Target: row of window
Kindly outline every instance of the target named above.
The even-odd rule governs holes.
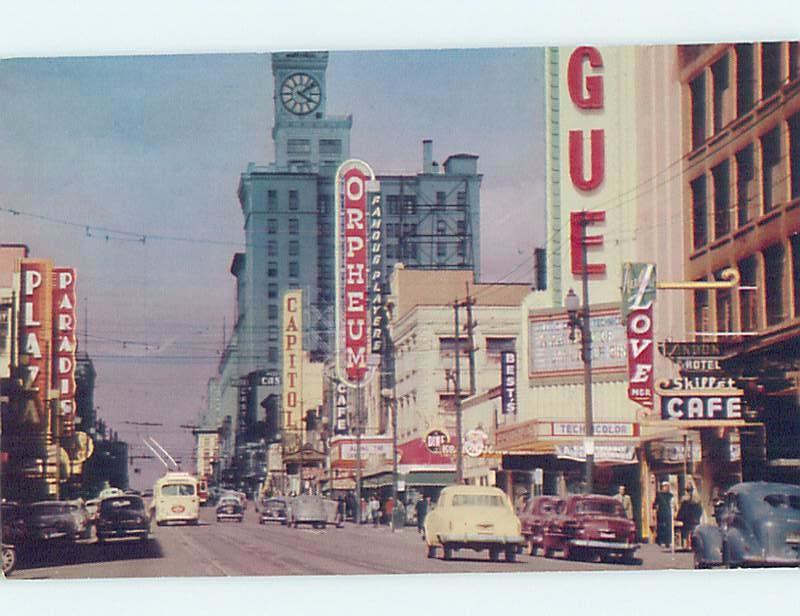
[[[398,215],[402,212],[406,214],[417,214],[417,199],[415,195],[387,195],[385,199],[387,214]],[[326,214],[330,211],[332,202],[332,195],[318,195],[317,208],[319,213]],[[267,192],[267,211],[278,211],[279,207],[278,191],[270,188]],[[288,211],[299,211],[299,190],[292,189],[288,191]],[[446,205],[447,193],[443,192],[436,192],[436,205]],[[466,204],[466,192],[457,192],[457,205],[461,206]]]
[[[277,240],[269,240],[267,244],[267,256],[271,257],[275,257],[279,256],[279,246]],[[288,243],[288,252],[289,256],[298,256],[300,253],[300,244],[299,240],[290,240]]]
[[[385,249],[387,259],[393,259],[411,258],[416,259],[418,253],[417,244],[411,243],[401,245],[391,244],[386,244]],[[436,242],[436,253],[437,257],[446,257],[448,254],[448,242]],[[465,243],[463,240],[456,242],[450,242],[450,244],[455,243],[455,252],[457,256],[465,256]]]
[[[299,262],[293,261],[288,262],[288,275],[292,278],[296,278],[300,276],[300,271]],[[275,261],[269,261],[267,265],[267,274],[269,278],[277,278],[279,275],[278,263]]]
[[[774,95],[784,83],[800,77],[800,45],[796,41],[758,44],[737,44],[709,67],[695,77],[689,84],[691,115],[691,142],[693,150],[699,147],[710,137],[721,131],[729,122],[750,112],[758,102]]]
[[[693,230],[693,248],[696,250],[728,234],[732,229],[744,226],[752,220],[773,210],[785,201],[800,198],[800,114],[796,114],[753,142],[742,148],[731,157],[690,182]]]
[[[791,318],[800,317],[800,234],[793,234],[786,243],[775,244],[736,263],[741,277],[740,288],[735,295],[731,289],[715,290],[713,295],[707,290],[695,290],[694,295],[694,319],[696,331],[748,332],[779,324]],[[721,270],[715,273],[715,279],[721,279]]]
[[[280,226],[279,219],[273,218],[267,219],[267,233],[273,235],[280,233]],[[299,219],[295,218],[288,218],[288,233],[291,235],[299,235]]]
[[[319,152],[320,156],[324,156],[341,157],[342,151],[342,141],[338,139],[320,139],[318,143]],[[311,155],[311,139],[288,139],[287,148],[287,152],[290,156],[295,155]]]

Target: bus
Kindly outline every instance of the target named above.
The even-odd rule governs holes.
[[[187,472],[168,472],[154,484],[151,506],[152,517],[160,527],[168,522],[178,521],[194,525],[199,522],[199,509],[198,480]]]

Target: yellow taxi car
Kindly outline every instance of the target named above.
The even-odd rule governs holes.
[[[521,533],[521,523],[505,493],[498,488],[492,487],[461,485],[454,485],[443,488],[435,508],[425,516],[424,528],[428,559],[436,557],[438,548],[442,547],[444,560],[451,560],[454,551],[465,549],[477,551],[488,550],[491,561],[497,561],[503,552],[507,561],[513,562],[525,540]]]

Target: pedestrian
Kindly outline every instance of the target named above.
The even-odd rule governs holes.
[[[344,497],[339,496],[337,502],[337,506],[336,523],[337,527],[341,526],[345,520],[346,512],[346,503]]]
[[[416,511],[418,534],[423,532],[425,518],[427,513],[427,499],[422,495],[416,504]]]
[[[614,498],[621,503],[626,516],[629,520],[633,520],[633,510],[631,498],[627,493],[626,495],[626,489],[624,485],[618,485],[618,491]]]
[[[392,516],[394,508],[394,499],[390,496],[386,501],[384,507],[384,520],[386,524],[391,524],[392,520]]]
[[[394,507],[395,508],[393,520],[394,528],[400,527],[401,528],[405,526],[406,520],[406,509],[404,503],[400,497]]]
[[[359,522],[362,524],[367,523],[368,519],[368,504],[365,498],[361,497],[360,501],[359,518]]]
[[[676,505],[674,496],[670,490],[670,485],[668,481],[663,481],[661,485],[661,490],[657,494],[653,506],[656,512],[656,543],[664,547],[670,547],[673,542],[673,521],[676,511]]]
[[[703,511],[699,496],[695,491],[693,486],[690,482],[686,488],[686,492],[682,500],[675,519],[681,522],[681,547],[685,549],[691,550],[692,546],[692,535],[702,519]]]
[[[376,496],[372,496],[369,501],[368,507],[369,517],[374,527],[377,527],[379,519],[380,513],[380,503]]]

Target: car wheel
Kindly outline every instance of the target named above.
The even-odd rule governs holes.
[[[564,559],[569,560],[578,560],[580,554],[580,550],[574,547],[567,543],[564,547],[563,551],[563,555]]]
[[[443,558],[447,561],[452,560],[454,551],[452,546],[446,545],[445,545],[443,549]]]
[[[499,560],[500,556],[500,549],[498,548],[494,548],[494,547],[489,549],[489,557],[492,562],[496,562]]]
[[[508,562],[515,562],[516,560],[517,551],[516,546],[510,546],[505,549],[505,560]]]
[[[427,546],[427,558],[435,558],[436,556],[437,549],[435,545],[429,545],[431,546]]]
[[[709,564],[703,561],[699,550],[694,548],[693,553],[693,569],[710,569],[711,567]]]
[[[16,549],[10,546],[2,545],[2,571],[4,575],[10,575],[16,566]]]

